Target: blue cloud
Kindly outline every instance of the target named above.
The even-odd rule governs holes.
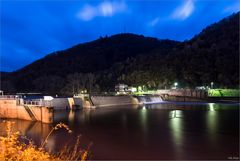
[[[158,17],[154,18],[154,19],[150,21],[149,25],[153,27],[156,25],[157,25],[157,24],[159,21],[159,17]]]
[[[172,17],[178,19],[183,20],[189,17],[193,12],[195,7],[194,5],[194,1],[192,0],[185,0],[184,4],[183,5],[179,7],[173,12]]]
[[[229,13],[236,12],[240,11],[240,1],[236,1],[236,3],[229,5],[224,8],[224,12]]]
[[[110,17],[117,13],[125,11],[126,7],[126,5],[123,1],[121,2],[112,2],[104,1],[95,6],[87,4],[83,7],[77,15],[77,17],[81,19],[82,20],[87,21],[91,20],[96,17],[98,16],[103,17]]]

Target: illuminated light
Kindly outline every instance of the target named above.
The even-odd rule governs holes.
[[[140,86],[138,86],[138,90],[141,91],[142,91],[142,87]]]
[[[209,103],[209,110],[211,111],[215,111],[214,107],[215,103]]]
[[[137,90],[137,88],[136,87],[132,87],[131,90],[132,92],[136,92]]]
[[[180,118],[182,117],[182,111],[180,110],[174,110],[170,112],[170,117],[171,119]]]
[[[175,87],[178,86],[178,82],[175,82],[174,85]]]
[[[51,96],[44,96],[43,99],[49,101],[53,100],[54,98]]]
[[[214,82],[211,82],[211,88],[213,89]]]

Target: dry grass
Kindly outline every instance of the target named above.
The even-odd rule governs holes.
[[[13,130],[13,126],[14,122],[6,121],[6,132],[7,132],[6,136],[4,136],[0,137],[0,160],[9,160],[20,161],[47,160],[54,160],[58,161],[63,160],[79,160],[84,161],[88,159],[88,150],[82,150],[80,147],[80,139],[78,136],[76,144],[72,147],[65,146],[58,154],[51,154],[44,150],[44,147],[47,142],[49,137],[53,132],[54,131],[63,128],[67,130],[70,134],[72,132],[68,127],[68,126],[62,123],[57,124],[50,132],[46,138],[43,142],[40,147],[35,146],[31,140],[28,144],[18,141],[21,136],[19,132],[14,132]]]

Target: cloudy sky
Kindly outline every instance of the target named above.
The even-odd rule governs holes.
[[[0,25],[1,29],[0,36],[1,34],[0,54],[1,58],[0,71],[14,71],[52,52],[65,49],[77,44],[97,39],[101,36],[109,35],[126,32],[140,34],[148,36],[156,37],[160,39],[170,39],[182,41],[192,38],[196,34],[200,32],[203,28],[231,14],[240,10],[240,0],[147,0],[133,0],[129,1],[125,0],[114,1],[109,0],[101,1],[80,0],[76,1],[72,0],[0,0],[0,15],[1,21]]]

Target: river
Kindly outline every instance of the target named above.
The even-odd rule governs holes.
[[[14,119],[15,124],[14,128],[18,130],[39,145],[44,139],[50,131],[52,127],[60,121],[68,125],[73,132],[72,134],[68,134],[65,129],[57,130],[51,135],[47,144],[48,151],[56,152],[67,143],[73,145],[78,135],[81,135],[81,144],[83,148],[90,147],[91,159],[100,159],[104,160],[108,159],[121,160],[127,159],[130,160],[143,159],[147,160],[154,159],[192,159],[219,159],[223,160],[239,157],[239,104],[196,103],[178,103],[172,102],[170,103],[165,103],[140,106],[119,106],[99,108],[91,110],[67,111],[58,111],[54,113],[54,124],[43,124],[38,122],[34,122]],[[4,123],[0,119],[0,135],[4,135]]]

